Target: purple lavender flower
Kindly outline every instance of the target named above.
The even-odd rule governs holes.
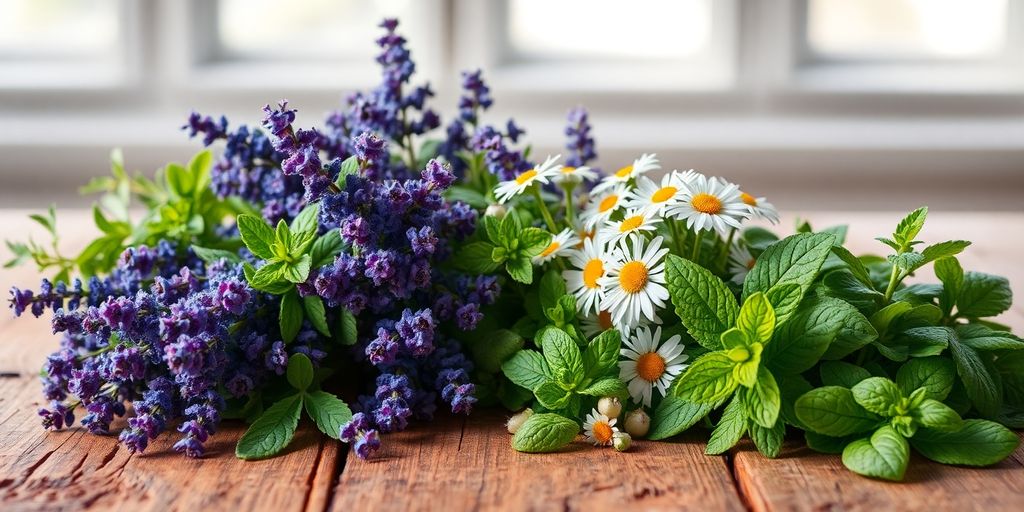
[[[47,429],[59,430],[66,426],[71,426],[74,422],[74,414],[73,409],[60,402],[53,402],[49,409],[43,408],[39,409],[38,413],[42,420],[43,427]]]
[[[244,283],[237,280],[230,280],[219,283],[217,291],[218,297],[218,303],[228,311],[235,314],[242,314],[250,298],[249,287]]]
[[[575,167],[583,166],[597,158],[594,140],[590,133],[592,129],[589,123],[587,111],[580,106],[571,110],[568,115],[568,125],[565,130],[568,140],[566,147],[569,151],[566,161],[567,165]]]

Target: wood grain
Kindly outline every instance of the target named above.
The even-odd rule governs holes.
[[[742,510],[743,506],[724,458],[703,456],[703,443],[695,436],[686,436],[675,442],[635,442],[631,452],[620,453],[610,448],[596,448],[579,439],[563,452],[551,454],[522,454],[510,449],[510,436],[504,428],[504,415],[489,410],[467,417],[444,417],[428,429],[416,429],[388,436],[380,458],[367,461],[352,460],[340,478],[332,510],[338,512],[360,510],[581,510],[589,511],[652,510]]]

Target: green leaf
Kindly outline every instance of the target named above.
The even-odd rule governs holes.
[[[172,163],[166,166],[165,171],[165,176],[168,189],[178,197],[186,198],[191,196],[196,184],[193,176],[183,167],[180,164]]]
[[[780,454],[785,435],[785,424],[780,421],[770,428],[766,428],[754,422],[750,422],[748,429],[749,434],[759,452],[769,458],[776,458]]]
[[[718,424],[710,436],[705,452],[709,455],[717,455],[727,451],[738,443],[746,430],[747,420],[742,402],[738,397],[734,397],[726,407]]]
[[[341,325],[340,332],[340,340],[343,345],[354,345],[358,338],[357,322],[354,314],[346,308],[340,308],[339,320]]]
[[[720,339],[721,334],[735,325],[739,310],[734,296],[724,282],[702,266],[671,254],[667,257],[666,270],[667,287],[677,314],[691,336],[707,349],[714,350],[721,348]]]
[[[915,240],[923,227],[928,211],[928,207],[922,207],[912,212],[900,221],[893,235],[894,241],[902,247],[909,247],[911,242]]]
[[[780,373],[801,373],[812,367],[826,352],[830,344],[839,334],[847,317],[858,313],[841,300],[828,297],[817,297],[807,301],[775,334],[772,342],[766,345],[764,358],[771,369]]]
[[[542,308],[546,309],[558,306],[558,302],[561,297],[567,293],[565,281],[557,270],[551,269],[544,273],[540,281],[540,299]]]
[[[719,403],[730,395],[739,384],[733,376],[733,369],[737,364],[723,352],[710,352],[700,357],[691,364],[680,378],[680,382],[675,388],[677,396],[695,403],[708,404]]]
[[[478,369],[488,374],[493,374],[499,372],[503,363],[523,348],[525,340],[518,334],[508,329],[499,329],[487,334],[486,339],[475,340],[469,346],[475,364]]]
[[[945,432],[922,428],[911,440],[911,445],[923,456],[940,463],[973,466],[984,466],[994,464],[1006,458],[1016,449],[1020,442],[1016,434],[1000,424],[991,421],[976,419],[964,420],[961,430],[953,432]]]
[[[538,228],[529,227],[521,231],[518,236],[520,244],[520,253],[528,258],[531,258],[540,254],[550,245],[552,238],[551,233]]]
[[[279,284],[284,283],[289,287],[293,286],[283,279],[282,275],[285,269],[285,263],[281,261],[268,263],[253,271],[251,276],[246,274],[247,280],[252,287],[264,291],[275,293],[273,290],[277,289]]]
[[[795,403],[795,413],[798,419],[809,429],[820,434],[836,437],[842,437],[870,430],[879,425],[881,418],[860,406],[855,400],[851,389],[836,386],[825,386],[811,391],[803,395]]]
[[[818,367],[823,384],[827,386],[839,386],[847,388],[851,388],[858,383],[865,379],[869,378],[871,375],[868,371],[858,366],[842,361],[825,361]]]
[[[617,364],[621,347],[621,337],[618,330],[612,329],[603,332],[590,341],[582,354],[585,377],[593,379],[617,370]]]
[[[487,208],[488,204],[487,198],[479,192],[470,188],[462,186],[452,186],[444,194],[446,198],[449,202],[463,202],[476,209],[481,210]]]
[[[579,392],[581,394],[598,397],[612,396],[624,399],[629,395],[625,384],[617,377],[609,377],[597,381]]]
[[[357,175],[359,172],[359,165],[358,158],[354,155],[345,159],[342,163],[339,172],[339,174],[335,181],[335,185],[344,190],[346,186],[347,178],[350,175]]]
[[[672,394],[668,394],[656,408],[653,415],[647,438],[651,440],[663,440],[681,433],[692,426],[705,417],[713,409],[711,404],[699,404],[682,399]]]
[[[769,429],[774,427],[781,407],[781,397],[779,388],[772,374],[766,368],[760,367],[757,373],[757,381],[751,389],[744,388],[740,390],[746,410],[746,416],[762,427]]]
[[[511,277],[516,281],[525,284],[531,284],[533,280],[533,266],[530,258],[526,256],[519,256],[506,262],[506,269]]]
[[[300,330],[303,318],[303,309],[296,291],[292,290],[281,297],[279,319],[279,324],[282,340],[286,343],[292,342]]]
[[[982,356],[971,347],[961,344],[954,336],[951,340],[949,347],[959,375],[969,398],[976,409],[984,416],[993,417],[998,415],[1001,403],[1001,388],[983,361]]]
[[[896,408],[902,400],[903,396],[896,384],[890,380],[882,377],[871,377],[860,382],[851,389],[855,401],[867,410],[884,417],[889,417],[897,415]]]
[[[842,458],[844,465],[852,471],[861,475],[895,481],[902,480],[909,460],[909,445],[905,439],[889,426],[882,426],[870,438],[857,440],[849,444],[843,451]]]
[[[845,263],[854,277],[862,284],[869,289],[873,290],[873,283],[870,277],[870,273],[861,261],[849,251],[840,245],[834,245],[831,249],[832,253]]]
[[[856,438],[842,437],[842,438],[823,435],[812,431],[805,431],[805,440],[807,447],[817,452],[836,455],[841,454],[846,446]]]
[[[198,257],[208,264],[219,262],[222,259],[232,263],[239,263],[242,261],[238,254],[232,251],[202,247],[196,245],[192,245],[191,248],[193,252]]]
[[[302,395],[295,395],[283,399],[270,406],[247,430],[238,441],[235,452],[238,458],[246,460],[252,460],[270,457],[278,453],[288,445],[294,435],[302,409]]]
[[[261,218],[246,214],[237,216],[237,223],[242,240],[248,249],[256,256],[262,259],[267,260],[274,258],[275,255],[271,247],[275,241],[275,235],[273,229],[264,222]]]
[[[886,306],[871,316],[870,320],[877,332],[882,333],[886,331],[891,323],[898,318],[913,309],[913,305],[907,302],[894,302]]]
[[[964,278],[964,272],[958,260],[954,257],[939,258],[935,263],[933,269],[936,276],[943,284],[943,290],[939,298],[939,303],[944,315],[949,316],[955,304],[960,292]]]
[[[531,391],[553,377],[543,355],[536,351],[530,350],[520,350],[500,366],[505,376],[516,385]]]
[[[295,233],[307,232],[311,231],[315,233],[319,225],[318,219],[320,210],[319,202],[305,206],[293,220],[290,225],[290,230]]]
[[[943,258],[955,256],[971,245],[971,242],[963,240],[946,241],[926,247],[921,253],[923,260],[916,268],[911,269],[911,271],[915,270],[928,263]]]
[[[740,348],[747,348],[751,343],[746,333],[738,328],[733,327],[721,334],[720,341],[724,349],[728,350],[739,347]]]
[[[296,284],[305,282],[307,279],[312,267],[312,257],[308,254],[303,254],[297,261],[286,265],[283,276],[289,281]]]
[[[576,384],[584,378],[584,370],[582,356],[578,346],[574,340],[562,330],[553,327],[549,327],[540,332],[535,342],[539,343],[546,361],[553,375],[558,376],[560,370],[565,370],[572,377],[572,382],[562,382],[562,384]]]
[[[837,336],[828,347],[822,358],[831,360],[840,359],[868,345],[878,338],[878,333],[869,320],[852,306],[836,304],[832,306],[846,311],[845,315],[843,315],[842,326]]]
[[[482,222],[488,239],[495,245],[505,247],[508,245],[504,237],[501,229],[504,219],[499,219],[493,216],[484,216]]]
[[[944,357],[933,356],[922,358],[913,358],[901,366],[896,375],[896,383],[903,395],[908,396],[917,389],[922,388],[926,389],[926,398],[944,401],[952,389],[955,381],[955,365],[952,360]]]
[[[481,241],[465,244],[454,259],[459,268],[463,270],[478,274],[485,274],[490,273],[497,269],[499,265],[502,261],[496,261],[491,257],[495,247],[492,243]]]
[[[337,229],[332,229],[315,240],[310,248],[311,264],[312,268],[319,268],[333,263],[337,255],[342,252],[345,246]]]
[[[1014,350],[1019,350],[1024,349],[1024,341],[1010,333],[1005,331],[997,331],[989,328],[983,325],[975,324],[969,324],[956,326],[956,333],[960,342],[967,346],[979,351]]]
[[[308,318],[315,329],[325,336],[331,336],[330,330],[327,323],[326,312],[323,302],[320,296],[316,295],[310,295],[303,298],[303,304],[306,314],[306,318]]]
[[[573,441],[579,432],[579,427],[574,421],[556,414],[548,413],[540,413],[531,415],[516,432],[512,440],[512,447],[517,451],[529,453],[541,453],[559,450]]]
[[[1012,301],[1012,293],[1008,280],[1004,277],[976,272],[967,272],[964,276],[963,281],[957,301],[957,311],[960,316],[971,318],[979,318],[999,315],[1009,309]]]
[[[333,394],[323,391],[313,391],[305,396],[304,403],[307,413],[314,421],[321,432],[334,439],[339,439],[341,427],[350,420],[353,414],[346,403]]]
[[[286,374],[287,380],[292,387],[300,391],[305,391],[309,387],[313,380],[314,372],[310,359],[304,353],[296,353],[289,356]]]
[[[546,381],[539,386],[534,390],[534,394],[541,405],[550,410],[557,410],[565,407],[572,395],[572,392],[564,388],[558,383],[554,381]]]
[[[749,340],[766,344],[770,340],[775,329],[776,321],[774,310],[763,293],[757,292],[747,298],[741,307],[737,319],[737,327],[746,334]]]
[[[823,263],[830,253],[835,240],[834,235],[823,233],[803,233],[790,236],[771,246],[759,257],[754,267],[747,275],[744,281],[743,292],[744,299],[759,291],[767,293],[774,287],[784,285],[795,284],[801,287],[801,294],[805,293],[816,277]],[[787,317],[790,311],[776,309],[777,318]]]
[[[276,244],[281,247],[287,249],[291,248],[293,244],[292,236],[293,236],[291,231],[284,219],[280,219],[276,227],[275,236]]]
[[[963,427],[963,422],[960,416],[952,409],[948,406],[937,400],[931,399],[926,399],[910,413],[921,426],[939,431],[954,432],[959,430]]]

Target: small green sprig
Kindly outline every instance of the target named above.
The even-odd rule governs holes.
[[[516,211],[510,211],[500,220],[493,216],[484,216],[482,222],[484,229],[480,234],[487,240],[480,240],[466,244],[454,259],[462,269],[476,273],[491,273],[503,265],[511,278],[520,283],[531,284],[534,278],[532,258],[542,253],[550,243],[552,235],[542,229],[534,227],[524,227]]]

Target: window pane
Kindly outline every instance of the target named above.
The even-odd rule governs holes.
[[[635,0],[628,2],[616,0],[509,0],[509,43],[514,54],[529,56],[535,58],[564,58],[597,57],[659,59],[688,57],[706,51],[709,46],[712,26],[711,11],[711,0]]]
[[[965,58],[991,56],[1001,51],[1005,45],[1007,21],[1007,0],[808,0],[807,37],[810,48],[816,54],[834,57],[895,58],[918,57],[947,58]]]
[[[108,56],[116,47],[119,40],[118,0],[1,0],[0,8],[0,60],[29,60],[63,58],[77,59]]]
[[[218,27],[221,49],[225,55],[237,57],[267,57],[308,59],[348,57],[360,59],[374,56],[376,49],[373,41],[383,33],[377,24],[385,17],[398,17],[403,23],[402,31],[408,35],[408,18],[413,6],[413,0],[380,0],[372,2],[353,0],[297,0],[286,2],[279,0],[219,0]]]

